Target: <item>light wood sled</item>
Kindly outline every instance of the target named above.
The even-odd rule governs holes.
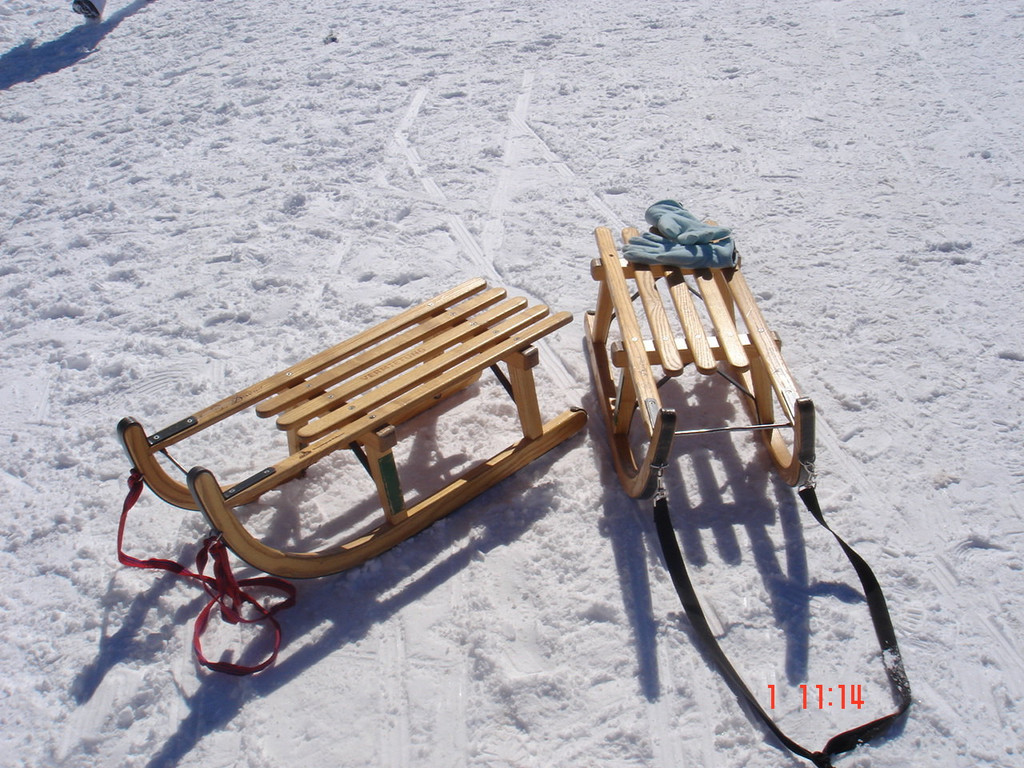
[[[801,395],[783,358],[778,337],[769,329],[740,268],[695,270],[633,264],[620,257],[610,229],[600,227],[595,231],[600,257],[591,263],[592,276],[599,284],[596,310],[587,313],[584,323],[593,377],[609,432],[616,471],[630,497],[648,497],[654,492],[676,436],[749,429],[759,432],[771,458],[785,483],[799,485],[810,482],[814,459],[814,410],[811,400]],[[664,405],[658,387],[691,364],[702,374],[721,374],[738,387],[750,420],[750,425],[700,426],[677,431],[677,413]],[[638,411],[644,434],[631,434],[631,425]],[[623,243],[639,234],[637,230],[629,227],[622,232]],[[612,339],[612,322],[617,322],[618,338]],[[656,377],[654,367],[660,367],[665,377]],[[613,381],[613,370],[618,370],[618,381]],[[634,302],[640,297],[639,312]]]
[[[506,292],[474,278],[151,435],[133,418],[122,419],[117,430],[129,457],[150,489],[167,502],[182,508],[201,510],[234,553],[256,568],[279,576],[304,578],[330,574],[358,565],[403,541],[533,461],[580,430],[587,420],[583,410],[574,407],[543,423],[532,370],[539,360],[534,343],[572,320],[567,312],[551,314],[545,305],[529,306],[524,298],[506,299]],[[396,427],[477,380],[486,368],[493,368],[513,395],[523,438],[414,504],[406,506],[392,449],[397,445]],[[355,449],[374,480],[383,511],[382,519],[372,530],[323,552],[285,552],[262,543],[245,528],[233,510],[292,479],[323,457],[345,447]],[[277,427],[286,432],[289,453],[283,459],[228,488],[222,488],[211,471],[198,466],[190,471],[184,484],[167,472],[156,455],[222,420],[253,406],[258,417],[276,416]],[[508,376],[496,365],[503,362]]]

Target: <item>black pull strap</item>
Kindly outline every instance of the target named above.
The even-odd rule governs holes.
[[[888,728],[907,710],[911,702],[911,693],[886,602],[879,583],[868,565],[826,522],[813,488],[805,486],[798,494],[815,519],[834,536],[854,567],[862,584],[881,650],[884,668],[892,686],[898,708],[889,714],[832,737],[821,751],[813,752],[788,737],[759,703],[729,660],[714,635],[701,607],[686,568],[671,520],[667,499],[663,493],[656,494],[654,502],[654,519],[665,562],[688,619],[700,639],[705,645],[736,694],[742,695],[772,733],[792,752],[810,761],[819,768],[831,768],[833,756],[851,750],[861,743],[867,742]]]

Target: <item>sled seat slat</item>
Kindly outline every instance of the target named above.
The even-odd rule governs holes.
[[[304,401],[308,401],[346,379],[351,380],[361,374],[366,378],[364,371],[392,356],[415,347],[419,343],[429,339],[436,341],[436,335],[464,322],[466,318],[504,297],[505,292],[499,289],[490,289],[453,306],[447,306],[440,314],[427,316],[410,327],[385,341],[372,337],[363,340],[358,348],[354,346],[349,356],[337,360],[328,368],[290,386],[257,405],[257,415],[266,418],[291,408]],[[279,420],[278,425],[285,429],[290,420]],[[343,359],[345,363],[344,367],[337,365]]]
[[[750,365],[749,360],[740,341],[735,319],[735,309],[722,270],[703,269],[691,272],[706,307],[716,335],[729,363],[737,369],[746,370]]]
[[[487,284],[481,279],[477,278],[465,282],[421,304],[404,311],[380,324],[250,386],[195,413],[190,417],[192,424],[187,428],[159,441],[160,448],[167,448],[228,417],[255,405],[281,391],[287,389],[352,354],[359,349],[379,341],[441,311],[448,306],[485,289]]]
[[[123,419],[118,431],[131,460],[157,495],[176,506],[202,510],[239,556],[262,570],[288,576],[313,576],[349,567],[397,543],[528,463],[581,429],[587,414],[574,407],[545,423],[541,416],[533,371],[539,360],[535,343],[572,321],[569,312],[552,313],[545,305],[530,306],[525,298],[508,298],[505,289],[488,287],[485,281],[476,278],[434,297],[190,416],[149,437],[135,420]],[[246,533],[231,511],[296,477],[334,451],[356,447],[376,485],[385,523],[372,533],[329,553],[283,553],[259,543]],[[405,505],[393,450],[399,440],[395,428],[478,380],[485,369],[504,364],[523,439],[410,508]],[[187,485],[168,475],[154,455],[227,417],[253,406],[258,418],[276,417],[276,426],[287,434],[288,455],[225,490],[206,469],[192,469]],[[389,526],[402,528],[398,535]]]
[[[615,310],[614,314],[620,326],[623,345],[627,352],[628,381],[633,389],[636,400],[640,403],[660,402],[655,378],[646,360],[643,335],[632,302],[631,292],[626,281],[625,261],[620,259],[610,230],[602,228],[596,231],[598,246],[601,253],[600,261],[591,271],[600,273],[609,298]],[[649,430],[653,430],[655,417],[647,408],[641,406],[641,416]]]
[[[459,346],[433,358],[418,367],[382,384],[371,392],[344,404],[298,430],[300,438],[316,439],[338,430],[343,439],[356,439],[379,423],[401,423],[416,412],[420,406],[519,349],[524,348],[571,320],[567,312],[547,317],[547,308],[535,308],[490,329]]]
[[[347,410],[354,415],[356,398],[361,396],[366,403],[365,407],[371,407],[365,393],[381,385],[416,366],[430,361],[450,346],[464,343],[470,339],[483,333],[492,324],[508,317],[525,307],[525,300],[509,300],[467,321],[446,329],[437,324],[413,345],[398,339],[381,344],[339,367],[330,369],[315,377],[302,386],[276,396],[281,403],[268,401],[264,412],[257,411],[260,416],[267,416],[280,411],[283,402],[290,402],[292,406],[277,418],[278,427],[285,430],[300,429],[310,421],[339,409]]]
[[[681,271],[675,271],[665,276],[671,298],[678,314],[685,338],[685,346],[689,351],[697,368],[703,373],[713,372],[716,368],[717,357],[713,351],[712,344],[701,321],[688,285]]]

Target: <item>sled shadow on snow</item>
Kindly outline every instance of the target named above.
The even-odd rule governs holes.
[[[38,45],[34,39],[28,40],[0,56],[0,91],[9,89],[17,84],[31,82],[75,65],[93,53],[101,41],[123,21],[143,8],[154,0],[136,0],[101,21],[85,21],[55,40]]]
[[[264,697],[285,686],[343,648],[361,640],[395,614],[438,588],[490,551],[516,541],[552,508],[557,489],[542,482],[560,456],[557,451],[541,458],[420,533],[361,566],[329,577],[294,581],[300,593],[297,605],[279,615],[284,635],[283,652],[274,665],[240,684],[239,678],[221,674],[197,674],[198,688],[190,697],[182,693],[188,713],[171,736],[151,757],[146,768],[170,768],[179,764],[204,737],[227,726],[250,701]],[[162,574],[146,593],[132,598],[118,628],[108,635],[109,620],[105,616],[97,659],[80,672],[71,689],[78,706],[85,706],[115,666],[166,655],[166,643],[179,638],[182,625],[190,625],[208,598],[200,591],[171,617],[161,612],[160,601],[165,594],[194,588],[172,574]],[[409,465],[432,463],[433,473],[457,472],[468,457],[454,452],[439,461],[429,428],[410,436]],[[303,508],[302,482],[283,488],[277,505],[284,509],[273,522],[271,536],[293,537],[297,529],[286,520]],[[267,654],[269,634],[246,633],[248,645],[235,647],[240,656],[223,655],[220,659],[245,665],[255,663]],[[357,504],[342,517],[364,517],[377,506],[376,495]],[[499,502],[509,483],[517,483],[522,490],[515,497],[514,509],[507,509]],[[113,606],[120,591],[115,573],[108,602]],[[336,520],[319,529],[316,535],[335,534]],[[253,574],[241,563],[236,573],[240,579]],[[458,394],[446,401],[455,406],[468,395]],[[420,417],[427,424],[437,421],[433,411]],[[421,479],[410,471],[411,493]],[[299,550],[311,542],[301,538],[293,543]],[[323,471],[335,473],[338,467],[326,467]]]
[[[739,454],[740,441],[752,439],[747,435],[717,435],[677,438],[664,478],[674,525],[687,563],[698,570],[709,564],[711,548],[727,569],[756,568],[773,622],[784,642],[784,678],[792,686],[808,678],[811,600],[826,595],[848,603],[865,603],[861,593],[847,584],[810,579],[800,506],[792,488],[780,479],[760,446],[747,459]],[[650,570],[661,569],[668,580],[668,572],[660,552],[649,499],[631,500],[620,487],[609,456],[601,463],[602,485],[609,489],[602,529],[611,544],[622,590],[624,607],[632,622],[638,657],[638,681],[644,698],[653,702],[662,696],[656,649],[659,618],[670,614],[711,668],[716,665],[693,633],[677,601],[668,612],[653,609]],[[699,396],[699,409],[692,399],[678,412],[686,418],[699,418],[705,425],[736,423],[738,405],[728,399],[729,389],[703,376],[691,394]],[[691,574],[699,593],[714,607],[714,584],[703,586],[699,570]],[[672,380],[662,393],[680,398],[679,382]],[[595,437],[595,445],[608,446],[607,435]],[[711,569],[724,574],[721,565]]]
[[[144,594],[133,600],[129,609],[114,632],[110,632],[110,610],[105,611],[100,626],[100,648],[96,660],[81,670],[73,682],[71,690],[72,697],[79,706],[89,702],[110,670],[126,658],[144,659],[158,655],[160,649],[164,644],[158,633],[150,634],[143,631],[150,609],[156,606],[160,597],[180,583],[180,578],[176,574],[162,573]],[[116,594],[116,573],[108,588],[108,594]],[[186,617],[177,617],[182,621],[187,621]]]

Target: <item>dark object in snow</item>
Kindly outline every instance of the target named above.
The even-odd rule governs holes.
[[[75,0],[72,4],[72,10],[77,13],[81,14],[87,18],[94,19],[99,19],[102,15],[106,0]]]

